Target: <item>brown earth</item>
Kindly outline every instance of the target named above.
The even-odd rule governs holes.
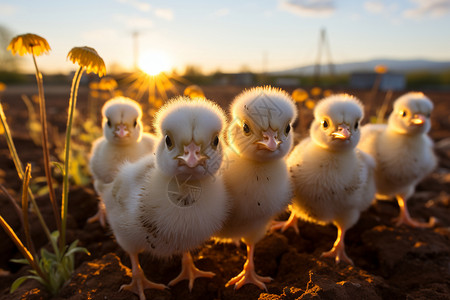
[[[392,201],[378,202],[361,215],[359,222],[346,235],[347,254],[354,260],[355,267],[344,264],[336,265],[333,260],[319,257],[321,253],[330,249],[335,239],[336,231],[334,225],[322,226],[301,222],[299,236],[291,229],[284,233],[269,234],[257,244],[255,256],[256,270],[260,275],[271,276],[274,280],[267,285],[268,291],[263,291],[252,285],[246,285],[238,290],[224,286],[227,281],[241,271],[246,253],[244,246],[227,245],[208,242],[194,253],[195,264],[201,269],[215,272],[216,276],[211,279],[197,279],[191,293],[185,281],[165,291],[146,290],[147,299],[430,299],[450,299],[450,140],[450,92],[425,91],[435,104],[431,136],[436,143],[436,152],[440,160],[439,167],[418,186],[415,193],[408,203],[412,216],[424,221],[433,216],[439,221],[434,229],[418,229],[394,226],[392,219],[398,214],[398,205]],[[10,275],[0,276],[0,299],[138,299],[131,292],[119,291],[119,286],[130,282],[130,261],[126,254],[117,244],[109,229],[104,229],[97,223],[87,224],[86,220],[96,212],[97,199],[91,184],[71,187],[69,198],[68,241],[79,239],[80,245],[87,248],[92,255],[80,254],[76,255],[76,269],[71,279],[58,295],[52,297],[36,281],[28,280],[14,294],[9,294],[9,287],[15,279],[26,274],[29,268],[10,262],[10,258],[21,258],[20,254],[3,230],[0,230],[0,268],[9,271]],[[10,87],[1,97],[19,154],[23,162],[32,162],[34,179],[43,176],[41,148],[32,141],[26,126],[28,113],[19,95],[37,93],[34,87]],[[69,91],[69,85],[62,87],[46,87],[48,121],[64,135]],[[143,253],[140,258],[144,270],[150,280],[166,284],[180,272],[180,257],[162,260]],[[19,200],[21,184],[14,167],[4,137],[0,137],[0,182]],[[225,107],[243,89],[239,87],[204,87],[205,95]],[[0,213],[23,238],[20,222],[13,208],[4,195],[0,193]],[[51,207],[47,196],[37,197],[40,209],[51,228],[55,228]],[[46,237],[33,216],[31,222],[33,240],[37,248],[47,245]],[[296,132],[304,132],[311,118],[311,111],[303,109],[301,122],[297,125]],[[84,116],[87,108],[87,88],[81,88],[78,106]],[[349,91],[364,101],[370,98],[369,91]],[[381,104],[386,94],[379,92],[373,110]],[[394,98],[402,94],[394,92]],[[57,190],[58,199],[61,193]]]

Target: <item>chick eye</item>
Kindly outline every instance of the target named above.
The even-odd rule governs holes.
[[[286,127],[285,132],[286,135],[289,134],[289,133],[291,129],[291,127],[289,123]]]
[[[136,127],[137,125],[137,120],[135,120],[133,126]]]
[[[360,121],[357,121],[354,126],[354,128],[356,131],[359,127],[359,125]]]
[[[249,128],[248,124],[244,123],[243,128],[243,130],[246,135],[250,134],[250,126]]]
[[[173,148],[173,144],[171,138],[167,135],[165,136],[165,140],[166,146],[167,146],[169,150]]]
[[[111,127],[111,122],[109,118],[108,117],[107,122],[108,127]]]
[[[327,120],[326,119],[322,121],[322,125],[324,129],[328,128],[329,126],[329,124]]]
[[[406,110],[402,110],[401,109],[400,114],[402,117],[406,117],[407,115],[407,111]]]
[[[218,136],[215,136],[215,137],[212,144],[214,148],[218,148],[217,147],[219,143],[219,139]]]

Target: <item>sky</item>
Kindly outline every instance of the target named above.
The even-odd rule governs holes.
[[[329,49],[322,48],[321,61],[326,64],[330,58],[333,63],[355,62],[378,58],[407,59],[428,59],[438,61],[450,61],[450,0],[253,0],[192,1],[170,0],[79,0],[75,1],[41,0],[37,1],[21,0],[0,1],[0,26],[7,28],[13,36],[26,33],[38,34],[48,41],[52,49],[50,53],[39,57],[37,61],[43,73],[69,72],[77,68],[66,57],[71,48],[78,46],[94,47],[105,62],[107,70],[133,69],[136,48],[140,59],[151,53],[158,53],[169,59],[169,66],[182,74],[187,64],[198,67],[205,73],[218,71],[225,72],[236,72],[247,70],[255,72],[276,71],[314,64],[318,58],[320,31],[325,30]],[[22,70],[34,70],[30,58],[21,60]]]

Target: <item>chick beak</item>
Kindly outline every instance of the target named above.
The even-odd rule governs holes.
[[[189,145],[185,146],[184,147],[184,154],[182,155],[176,156],[179,161],[179,165],[186,165],[190,168],[193,168],[199,165],[203,165],[206,161],[207,157],[199,152],[201,152],[201,147],[197,145],[196,145],[194,141],[192,141]]]
[[[264,149],[271,151],[273,151],[277,150],[281,141],[278,140],[277,136],[277,132],[272,130],[270,127],[268,130],[263,132],[262,135],[263,135],[263,139],[259,141],[255,142]]]
[[[413,118],[411,119],[411,123],[414,125],[421,126],[425,123],[426,119],[425,116],[424,116],[420,114],[415,114]]]
[[[114,133],[117,137],[122,138],[128,136],[130,133],[126,125],[122,123],[121,123],[116,126],[116,129]]]
[[[333,138],[343,140],[347,140],[350,138],[351,134],[348,126],[344,124],[342,124],[338,126],[338,130],[332,133]]]

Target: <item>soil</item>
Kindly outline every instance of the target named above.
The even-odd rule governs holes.
[[[396,227],[392,219],[397,216],[399,210],[395,201],[381,201],[375,203],[361,215],[359,222],[348,231],[346,238],[347,254],[353,259],[355,267],[343,263],[336,265],[333,259],[319,257],[321,253],[331,248],[336,236],[336,229],[333,225],[323,226],[303,222],[299,223],[300,235],[289,229],[284,233],[267,234],[257,245],[255,255],[256,270],[260,275],[273,277],[273,281],[267,285],[267,292],[252,285],[246,285],[237,291],[232,287],[225,288],[226,282],[241,271],[246,255],[245,245],[205,243],[193,255],[197,268],[212,271],[217,275],[211,279],[204,278],[196,279],[193,290],[189,292],[187,280],[163,291],[146,290],[147,299],[385,299],[450,299],[450,105],[448,101],[450,92],[425,91],[435,104],[430,135],[436,143],[436,153],[440,159],[439,167],[416,187],[416,191],[408,202],[411,215],[423,222],[434,216],[439,222],[433,229],[418,229],[402,226]],[[4,231],[0,229],[0,267],[6,274],[0,275],[0,299],[138,299],[135,295],[126,291],[119,291],[120,286],[131,281],[130,261],[127,255],[116,242],[110,230],[102,228],[99,223],[87,224],[86,220],[96,212],[98,199],[90,182],[83,186],[71,185],[69,200],[68,241],[79,240],[79,245],[88,249],[91,255],[77,254],[73,276],[57,295],[51,296],[37,281],[27,280],[15,293],[9,294],[9,287],[16,278],[28,274],[29,268],[11,262],[10,258],[21,258],[20,253]],[[30,162],[33,167],[33,179],[44,176],[41,147],[34,143],[26,126],[28,115],[26,107],[20,98],[21,94],[37,94],[36,87],[14,86],[9,88],[1,95],[16,147],[23,162]],[[65,132],[66,115],[70,87],[66,86],[46,87],[47,112],[49,122],[60,134],[51,134],[50,138],[61,138]],[[140,260],[147,277],[154,282],[166,284],[180,272],[180,257],[162,260],[143,253]],[[0,181],[16,199],[20,199],[21,183],[16,172],[4,137],[0,137]],[[215,100],[225,108],[244,87],[226,86],[222,87],[203,87],[207,97]],[[23,239],[23,232],[19,218],[4,194],[0,192],[0,213]],[[346,91],[358,97],[366,103],[366,115],[373,115],[384,99],[385,93],[379,92],[372,105],[367,105],[371,95],[370,91]],[[56,229],[48,195],[37,197],[38,204],[51,229]],[[31,220],[32,237],[37,249],[48,246],[47,240],[34,216]],[[304,134],[312,116],[311,111],[302,107],[301,120],[296,126],[297,140]],[[88,88],[82,85],[77,106],[80,111],[79,118],[85,115],[88,105]],[[405,92],[394,92],[394,99]],[[57,188],[56,194],[59,199],[62,192]],[[289,214],[285,213],[278,217],[286,219]],[[55,155],[55,148],[53,143],[50,151]],[[90,151],[86,146],[85,156]]]

